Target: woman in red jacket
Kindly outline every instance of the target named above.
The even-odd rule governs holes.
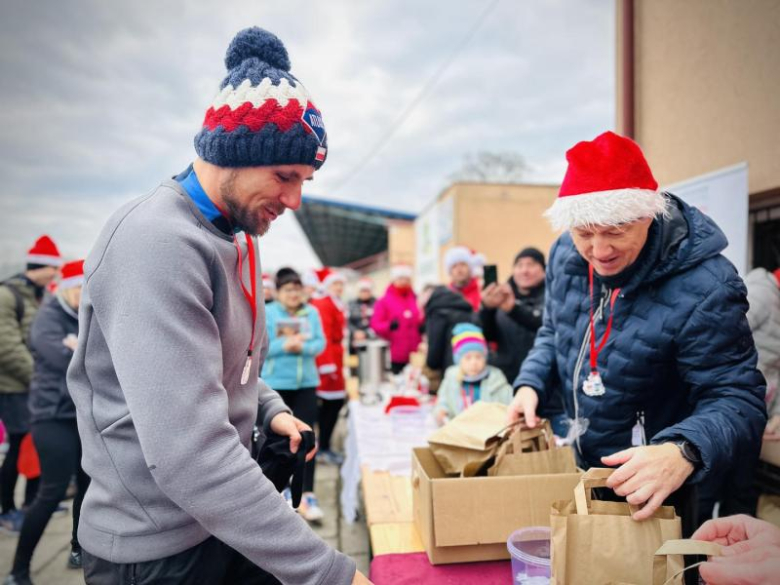
[[[389,341],[390,345],[391,364],[393,374],[399,374],[408,363],[410,354],[416,350],[421,341],[420,327],[422,321],[415,294],[412,288],[412,269],[408,266],[400,265],[392,268],[391,273],[392,281],[383,297],[376,302],[371,322],[371,327],[377,335]]]
[[[346,388],[343,370],[345,327],[346,329],[346,309],[341,297],[344,291],[345,277],[339,273],[326,268],[316,272],[325,294],[317,298],[313,298],[310,302],[319,311],[326,343],[325,350],[318,356],[316,361],[320,377],[320,386],[316,389],[319,400],[319,451],[317,456],[327,463],[339,465],[343,462],[343,456],[331,450],[330,440],[346,396]]]

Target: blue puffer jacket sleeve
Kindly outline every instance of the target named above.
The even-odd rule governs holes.
[[[703,465],[689,481],[698,482],[712,470],[726,469],[736,460],[743,457],[756,458],[767,416],[763,398],[764,380],[756,368],[756,355],[752,335],[745,315],[748,308],[745,285],[735,272],[733,276],[715,288],[691,313],[677,338],[677,361],[679,374],[690,390],[689,401],[693,408],[692,415],[654,435],[651,442],[658,443],[682,439],[689,441],[699,450]],[[734,453],[735,447],[741,452]]]
[[[529,386],[536,390],[541,405],[546,404],[549,398],[548,391],[550,386],[548,382],[552,377],[556,367],[555,331],[552,320],[552,295],[548,294],[545,298],[544,312],[542,325],[537,332],[533,347],[524,361],[520,371],[514,382],[513,387]],[[551,284],[555,276],[555,255],[558,250],[560,239],[557,239],[550,250],[548,268],[546,272],[546,289],[551,291]]]

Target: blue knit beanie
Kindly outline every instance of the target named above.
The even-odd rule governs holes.
[[[288,54],[281,40],[273,34],[258,27],[254,27],[239,31],[228,48],[224,63],[229,73],[220,86],[220,90],[206,113],[202,128],[195,138],[195,150],[200,158],[220,167],[265,166],[291,164],[306,164],[319,169],[327,157],[327,136],[321,115],[305,88],[289,71],[291,66]]]

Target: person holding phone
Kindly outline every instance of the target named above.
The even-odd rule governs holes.
[[[483,295],[480,316],[486,339],[497,343],[498,349],[493,363],[502,370],[508,380],[514,380],[519,372],[520,366],[533,345],[537,330],[541,327],[544,302],[545,287],[544,283],[546,266],[544,254],[536,248],[529,247],[522,250],[515,256],[512,274],[506,283],[498,284],[495,278],[487,279],[495,274],[489,266],[485,267],[485,288]]]

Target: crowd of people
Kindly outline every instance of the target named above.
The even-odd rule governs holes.
[[[20,538],[7,585],[30,584],[30,560],[45,528],[72,484],[74,489],[71,567],[82,567],[88,584],[143,583],[170,578],[179,583],[369,583],[350,559],[317,537],[307,524],[325,516],[314,490],[315,463],[342,464],[332,436],[346,399],[345,353],[359,354],[370,339],[388,341],[392,375],[402,373],[416,351],[425,354],[425,373],[437,398],[434,414],[442,425],[479,400],[506,403],[509,422],[522,418],[531,428],[547,417],[560,441],[573,447],[580,467],[616,467],[602,498],[621,498],[638,507],[634,519],[647,519],[662,504],[676,506],[685,535],[721,542],[733,553],[701,567],[710,583],[724,583],[735,565],[762,575],[777,568],[778,531],[743,516],[706,523],[717,501],[721,515],[757,512],[752,480],[762,442],[780,440],[780,271],[754,270],[743,280],[722,253],[728,242],[710,218],[659,187],[637,143],[610,132],[572,147],[560,195],[546,215],[560,235],[548,255],[521,242],[506,281],[493,281],[484,256],[465,246],[451,247],[443,257],[448,283],[414,283],[411,266],[392,266],[389,286],[376,299],[372,280],[360,278],[354,299],[346,301],[347,274],[334,268],[260,274],[256,240],[285,209],[298,209],[302,186],[327,160],[327,134],[312,98],[291,72],[286,49],[277,37],[256,27],[240,32],[227,50],[227,74],[195,140],[194,164],[119,211],[107,222],[86,261],[65,262],[51,238],[41,237],[28,252],[25,272],[0,284],[0,414],[9,442],[0,477],[3,530]],[[252,457],[255,436],[279,436],[297,453],[304,431],[317,430],[318,446],[307,452],[301,507],[295,512],[289,487],[279,494]],[[40,481],[28,477],[24,504],[15,505],[19,460],[29,433],[40,462]],[[260,118],[286,100],[284,123]],[[242,115],[229,106],[248,91],[256,91]]]

